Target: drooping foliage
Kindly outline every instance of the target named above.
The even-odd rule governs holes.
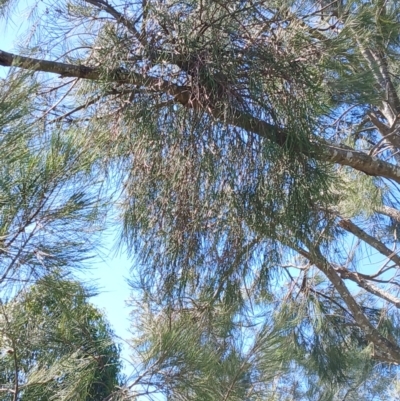
[[[37,119],[35,112],[40,105],[35,102],[35,96],[43,89],[25,76],[10,77],[1,81],[0,110],[0,239],[1,243],[0,286],[3,295],[13,293],[18,283],[33,282],[43,275],[55,270],[77,268],[93,252],[96,241],[96,233],[100,227],[102,212],[101,182],[90,179],[95,158],[84,138],[75,135],[71,129],[68,133],[57,129],[48,130],[45,124]],[[88,182],[94,184],[90,190],[87,186]]]
[[[371,361],[369,354],[355,328],[345,328],[341,322],[324,321],[323,305],[308,314],[293,312],[297,306],[288,299],[283,309],[277,309],[279,302],[263,302],[263,309],[258,305],[238,313],[232,305],[228,306],[223,302],[215,304],[204,298],[187,299],[183,307],[180,303],[163,307],[154,300],[139,300],[133,302],[132,321],[136,335],[132,343],[134,352],[132,363],[139,377],[131,388],[133,395],[145,395],[151,399],[163,397],[182,400],[213,400],[217,399],[236,400],[336,400],[373,400],[377,397],[388,398],[394,393],[395,370],[379,367]],[[310,316],[318,321],[317,328],[314,322],[310,322]]]
[[[400,161],[398,75],[400,8],[396,1],[267,1],[155,0],[111,2],[104,0],[82,0],[66,2],[49,2],[44,11],[39,5],[31,39],[19,48],[19,55],[0,51],[0,65],[33,72],[41,89],[35,99],[32,119],[46,125],[46,132],[56,132],[66,141],[72,140],[79,157],[87,157],[87,168],[79,171],[79,185],[86,173],[111,182],[122,223],[120,229],[122,242],[136,263],[134,284],[143,292],[147,323],[138,328],[148,340],[138,341],[149,377],[144,393],[151,397],[150,387],[166,396],[185,399],[242,398],[257,380],[257,362],[246,365],[247,351],[265,329],[260,348],[279,337],[280,379],[263,378],[263,390],[252,397],[264,397],[277,379],[281,391],[268,396],[285,399],[284,389],[295,388],[288,399],[351,399],[365,386],[364,399],[372,399],[392,377],[390,365],[400,363],[398,306],[398,245]],[[201,326],[191,325],[186,310],[204,302],[213,317],[222,308],[233,328],[245,323],[255,330],[240,346],[228,342],[221,352]],[[228,370],[240,371],[246,371],[245,380],[229,392]],[[282,351],[289,338],[295,345],[291,356]],[[145,375],[139,372],[134,385],[142,386]],[[181,340],[186,335],[191,339],[187,345]],[[227,375],[223,377],[216,373],[218,367]],[[317,384],[308,386],[305,378]]]

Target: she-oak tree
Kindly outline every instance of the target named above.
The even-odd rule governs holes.
[[[271,1],[145,0],[138,2],[110,2],[103,0],[83,0],[39,5],[30,45],[17,55],[0,50],[0,65],[42,74],[36,78],[49,87],[45,96],[39,96],[37,117],[50,126],[80,130],[98,151],[101,168],[113,170],[115,186],[121,184],[119,205],[124,221],[123,236],[129,247],[141,257],[140,284],[155,300],[185,306],[189,298],[207,299],[213,302],[253,304],[262,309],[273,299],[281,310],[301,308],[304,319],[294,331],[299,343],[308,343],[320,324],[335,332],[344,349],[355,343],[381,363],[400,364],[400,339],[398,330],[399,286],[398,226],[400,219],[398,188],[400,177],[399,19],[400,8],[396,1]],[[281,287],[288,289],[282,297]]]

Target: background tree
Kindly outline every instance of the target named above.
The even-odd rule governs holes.
[[[68,130],[49,130],[34,114],[41,108],[36,98],[43,88],[28,76],[16,73],[0,81],[0,254],[0,400],[47,400],[55,398],[65,400],[92,400],[105,399],[118,385],[120,364],[118,347],[112,342],[112,333],[100,312],[87,302],[88,292],[76,282],[66,280],[62,278],[70,272],[82,267],[84,261],[94,254],[106,203],[101,188],[102,182],[94,179],[95,157],[84,138],[78,137]]]
[[[119,351],[112,338],[112,333],[101,313],[88,302],[88,292],[77,282],[66,280],[56,276],[46,276],[12,300],[1,305],[0,314],[0,346],[2,353],[0,360],[0,400],[49,400],[53,399],[66,400],[104,400],[115,390],[119,383],[119,372],[120,366]]]

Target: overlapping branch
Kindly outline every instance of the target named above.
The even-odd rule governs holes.
[[[400,222],[400,211],[392,207],[386,206],[382,206],[376,210],[376,212],[387,216],[397,221],[398,222]]]
[[[348,269],[344,267],[340,267],[335,269],[339,274],[341,278],[348,279],[358,284],[362,288],[368,292],[378,297],[387,301],[391,304],[400,309],[400,299],[392,295],[386,291],[376,286],[364,278],[363,279],[363,275],[353,272]]]
[[[341,220],[338,225],[343,228],[347,231],[351,233],[377,250],[383,255],[395,263],[400,267],[400,257],[394,252],[387,247],[382,242],[371,236],[363,230],[361,229],[355,224],[350,220]]]
[[[301,255],[305,257],[321,271],[325,274],[341,297],[351,313],[355,321],[365,334],[368,341],[375,345],[376,351],[380,353],[380,359],[386,362],[400,364],[400,347],[380,334],[378,330],[373,326],[367,317],[366,317],[361,308],[348,289],[339,274],[335,269],[323,255],[317,247],[313,247],[311,252],[307,252],[301,249],[296,249]]]

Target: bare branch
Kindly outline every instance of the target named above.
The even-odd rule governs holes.
[[[100,95],[96,97],[86,102],[86,103],[76,107],[68,112],[62,115],[57,117],[50,121],[49,122],[50,124],[53,123],[61,121],[66,118],[75,113],[81,110],[86,108],[100,100],[104,95]]]
[[[116,21],[121,23],[127,28],[143,46],[147,45],[145,37],[140,34],[133,23],[122,14],[113,7],[105,0],[83,0],[86,2],[106,12],[116,19]]]
[[[382,242],[371,236],[361,229],[350,220],[343,220],[338,223],[340,227],[351,233],[371,246],[377,250],[383,255],[387,257],[399,266],[400,266],[400,257],[394,252],[383,244]]]
[[[368,292],[378,297],[387,301],[392,304],[398,308],[400,308],[400,299],[392,295],[364,279],[362,276],[355,272],[352,272],[347,269],[343,267],[340,267],[335,270],[340,274],[340,278],[349,279],[357,284]]]

